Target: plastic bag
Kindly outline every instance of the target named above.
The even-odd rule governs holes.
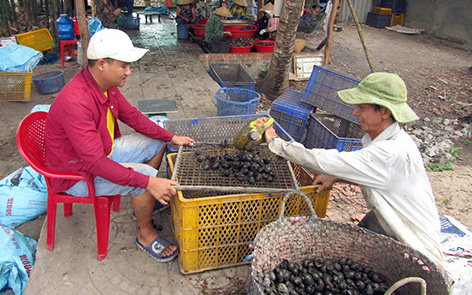
[[[30,72],[30,68],[35,67],[43,56],[42,52],[36,50],[26,46],[20,45],[12,45],[0,47],[0,55],[1,59],[0,66],[0,71],[11,72]]]
[[[23,294],[35,261],[35,254],[37,246],[37,242],[32,238],[12,229],[0,225],[0,248],[3,251],[0,251],[0,290],[4,290],[9,287],[16,295]]]
[[[97,32],[105,28],[102,23],[97,17],[94,17],[89,21],[88,26],[90,37],[90,38]]]
[[[5,178],[0,181],[0,224],[10,228],[14,228],[47,212],[47,188],[44,177],[28,166],[17,170]]]
[[[455,281],[451,288],[451,294],[456,295],[472,295],[472,231],[451,216],[444,215],[440,217],[441,225],[441,231],[440,235],[441,243],[440,248],[444,255],[444,267],[450,276]]]

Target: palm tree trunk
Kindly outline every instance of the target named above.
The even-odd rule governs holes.
[[[281,12],[275,45],[267,75],[264,79],[262,87],[264,93],[269,100],[274,100],[289,88],[289,74],[293,48],[301,12],[303,7],[303,0],[284,0],[283,6]]]

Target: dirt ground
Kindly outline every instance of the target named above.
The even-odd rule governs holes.
[[[433,126],[423,119],[437,118],[448,119],[458,126],[462,123],[471,123],[472,107],[472,67],[472,52],[460,50],[443,44],[436,40],[424,35],[409,35],[362,25],[362,33],[375,71],[398,73],[407,84],[409,104],[422,119],[407,127],[413,129],[420,128],[424,125]],[[462,138],[454,143],[454,147],[461,149],[459,157],[453,164],[454,171],[428,172],[440,214],[452,216],[468,227],[472,229],[472,219],[469,215],[472,205],[468,197],[472,195],[472,149],[471,138]],[[360,81],[371,72],[355,26],[351,24],[338,24],[343,28],[341,32],[335,32],[331,50],[330,69],[350,75]],[[367,210],[357,188],[343,185],[334,188],[329,205],[330,209],[328,214],[334,218],[355,223]],[[320,32],[315,32],[304,51],[310,51],[317,47],[320,42]],[[302,87],[303,91],[304,84],[292,88]]]
[[[409,93],[409,103],[422,119],[408,127],[419,128],[426,123],[424,117],[450,119],[453,123],[470,122],[472,105],[472,73],[469,69],[472,65],[471,52],[460,50],[443,44],[424,35],[407,35],[366,26],[362,26],[364,36],[375,70],[379,71],[396,72],[405,80]],[[430,178],[440,213],[452,216],[471,229],[472,221],[468,214],[472,209],[472,203],[468,200],[472,193],[472,146],[470,138],[464,138],[454,144],[460,150],[459,159],[453,162],[453,171],[429,172]],[[27,165],[16,149],[16,129],[21,119],[28,114],[35,104],[51,104],[55,95],[40,95],[33,85],[31,102],[0,102],[0,118],[2,126],[0,130],[0,179],[19,168]],[[339,32],[335,32],[331,50],[330,69],[347,74],[360,80],[370,73],[369,67],[356,28],[351,24],[339,24],[343,29]],[[328,217],[351,222],[356,222],[367,210],[357,187],[343,185],[334,188],[329,203]],[[309,39],[307,46],[302,52],[312,52],[322,40],[322,34],[316,33],[303,36]],[[65,67],[65,78],[67,82],[79,69],[77,65]],[[307,82],[291,82],[290,88],[303,91]],[[51,66],[36,66],[35,74],[51,70]]]

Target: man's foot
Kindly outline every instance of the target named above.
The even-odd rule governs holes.
[[[172,260],[177,256],[179,251],[177,248],[171,253],[167,254],[171,248],[171,243],[159,235],[159,236],[154,239],[146,248],[138,241],[138,238],[136,238],[135,242],[139,249],[143,250],[145,252],[158,262],[168,262]]]

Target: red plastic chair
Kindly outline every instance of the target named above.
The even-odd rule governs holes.
[[[95,196],[95,191],[94,182],[76,173],[58,172],[53,171],[47,168],[45,157],[44,136],[48,112],[34,112],[23,119],[19,126],[17,134],[17,143],[19,151],[28,164],[39,173],[44,176],[47,184],[48,192],[47,217],[47,249],[52,250],[54,249],[57,203],[64,203],[64,216],[70,216],[72,213],[72,207],[73,203],[89,203],[94,205],[97,236],[98,260],[102,260],[106,257],[108,248],[110,216],[110,207],[113,202],[113,211],[119,211],[121,195],[107,196]],[[88,185],[89,197],[76,197],[63,193],[52,193],[50,182],[52,178],[79,180],[85,181]]]

